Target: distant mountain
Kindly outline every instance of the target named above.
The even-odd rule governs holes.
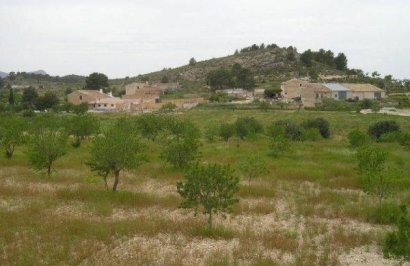
[[[38,71],[27,72],[31,74],[42,75],[48,75],[48,73],[47,73],[43,70],[36,70]]]
[[[2,78],[2,79],[8,76],[8,73],[2,72],[0,70],[0,78]]]

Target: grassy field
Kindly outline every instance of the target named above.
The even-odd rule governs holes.
[[[278,111],[195,109],[178,115],[194,122],[202,129],[208,125],[235,121],[238,117],[253,116],[265,125],[279,119],[290,119],[300,122],[309,118],[324,117],[331,123],[332,138],[315,141],[292,142],[290,151],[279,158],[269,157],[269,138],[263,135],[247,140],[231,139],[227,142],[219,140],[209,144],[204,138],[200,149],[202,162],[228,163],[235,167],[250,154],[258,153],[267,159],[269,173],[248,185],[244,179],[239,192],[240,201],[228,217],[215,216],[215,230],[206,230],[204,215],[194,216],[192,212],[177,208],[181,200],[176,191],[176,182],[182,179],[184,173],[159,160],[160,142],[147,142],[149,162],[132,172],[122,174],[117,194],[105,190],[103,180],[90,171],[84,163],[88,158],[89,142],[76,149],[70,147],[69,152],[55,164],[56,172],[49,178],[42,172],[36,172],[30,169],[24,146],[19,148],[11,160],[0,157],[0,265],[236,265],[345,265],[349,264],[390,265],[396,261],[383,259],[379,244],[391,224],[378,222],[373,218],[377,204],[376,199],[362,192],[359,185],[355,151],[349,147],[346,136],[354,128],[365,130],[372,122],[389,119],[399,122],[403,131],[410,131],[410,118],[381,115],[366,115],[344,112],[314,112]],[[385,203],[385,209],[392,209],[400,203],[410,205],[410,151],[395,143],[376,144],[390,152],[389,165],[400,170],[400,180],[395,192]],[[104,127],[119,115],[106,115],[99,117]]]

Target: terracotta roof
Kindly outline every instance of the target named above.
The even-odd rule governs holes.
[[[369,84],[357,84],[347,83],[343,83],[342,85],[350,90],[350,91],[355,92],[382,92],[383,90],[373,85]]]
[[[78,92],[85,94],[86,94],[91,97],[100,98],[110,98],[110,96],[108,96],[108,95],[101,92],[97,90],[78,90]]]
[[[325,86],[323,85],[325,84],[317,83],[307,83],[305,86],[308,88],[312,88],[314,92],[330,92],[330,90]]]

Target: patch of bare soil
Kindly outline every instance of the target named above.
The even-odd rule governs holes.
[[[378,248],[374,246],[369,247],[360,247],[352,249],[350,252],[339,255],[339,260],[341,265],[368,266],[381,266],[400,265],[400,261],[389,259],[385,259]],[[410,263],[405,263],[401,265],[404,265],[410,266]]]

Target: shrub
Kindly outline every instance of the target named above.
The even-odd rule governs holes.
[[[216,137],[218,136],[219,130],[217,126],[215,125],[208,125],[205,129],[204,135],[206,139],[210,142],[214,142]]]
[[[400,144],[409,149],[410,149],[410,133],[404,133],[406,134],[401,134],[400,140]]]
[[[168,102],[170,103],[167,103],[161,106],[160,111],[163,112],[170,112],[174,111],[177,107],[174,103]]]
[[[220,125],[219,134],[219,135],[224,141],[228,141],[233,135],[235,132],[235,126],[233,124],[225,123]]]
[[[355,148],[358,147],[362,146],[369,142],[370,140],[368,136],[368,135],[357,129],[355,129],[348,134],[348,139],[351,146]]]
[[[251,117],[241,117],[236,120],[235,125],[236,133],[242,140],[246,137],[253,136],[257,133],[259,133],[263,131],[263,127],[262,126],[255,118]]]
[[[382,134],[379,139],[380,142],[388,142],[390,143],[395,142],[399,142],[401,139],[401,135],[400,131],[393,131],[395,132],[390,132]]]
[[[373,124],[369,126],[368,132],[374,139],[379,140],[382,135],[386,133],[398,131],[400,131],[400,125],[395,121],[390,121],[380,121]]]
[[[396,230],[392,232],[387,233],[383,245],[383,252],[385,257],[389,257],[400,258],[409,261],[410,259],[410,219],[405,204],[400,209],[400,215],[396,222]]]
[[[288,139],[281,135],[275,136],[271,144],[271,148],[270,155],[275,158],[279,157],[281,155],[290,150],[290,145]]]
[[[321,135],[319,130],[315,128],[310,128],[305,130],[303,136],[303,140],[315,141],[321,138]]]
[[[312,119],[305,121],[302,125],[305,129],[316,128],[319,130],[320,134],[323,138],[329,138],[331,133],[330,132],[330,127],[329,123],[326,119],[322,118],[315,118],[317,119]]]
[[[271,134],[272,133],[276,132],[277,136],[281,132],[283,132],[284,137],[285,137],[292,140],[304,140],[304,137],[305,131],[303,127],[289,120],[280,120],[275,122],[273,126],[270,127]]]

